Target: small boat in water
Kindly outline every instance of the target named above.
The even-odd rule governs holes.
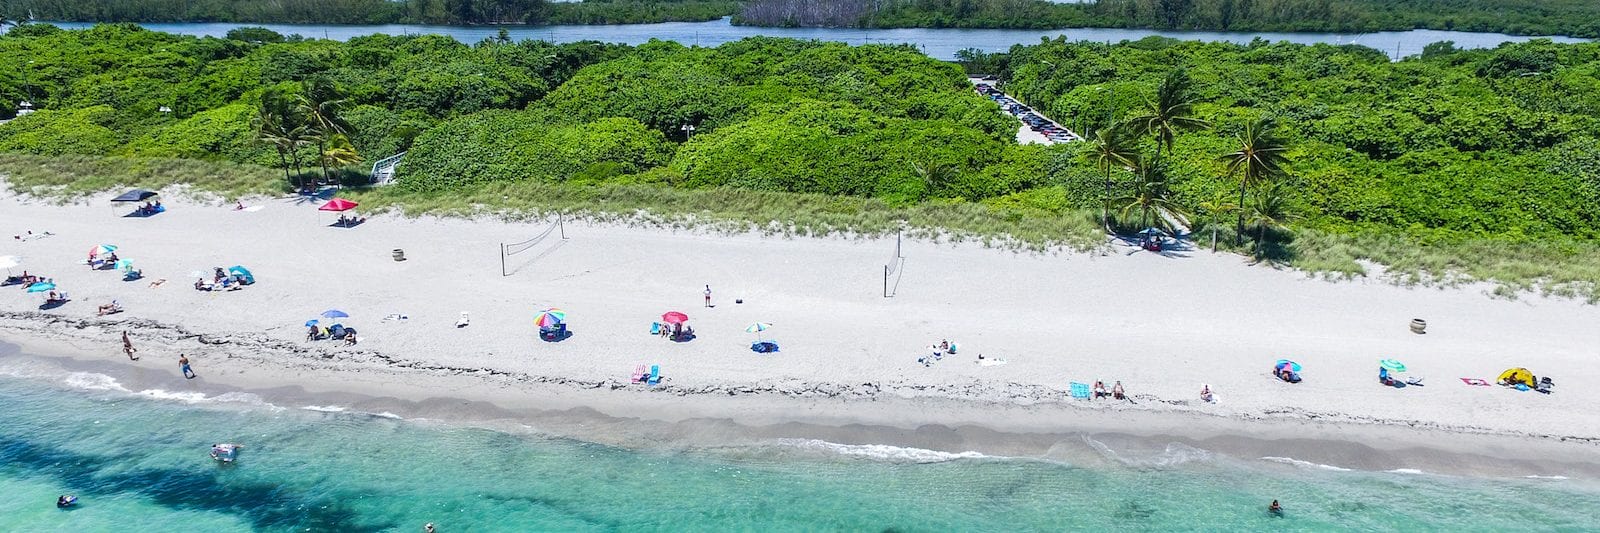
[[[229,443],[221,443],[212,445],[211,456],[214,460],[224,463],[232,463],[236,458],[238,449],[242,447],[241,445]]]

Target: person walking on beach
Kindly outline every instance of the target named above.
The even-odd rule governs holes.
[[[123,331],[122,334],[123,349],[126,354],[131,360],[136,361],[139,359],[133,354],[137,351],[132,345],[131,340],[127,331]]]
[[[704,307],[712,307],[712,292],[709,286],[710,285],[706,285],[704,292]]]
[[[190,362],[184,354],[180,354],[179,362],[181,371],[186,379],[192,379],[196,377],[196,374],[191,369]]]

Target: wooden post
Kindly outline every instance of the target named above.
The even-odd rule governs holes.
[[[506,272],[506,263],[505,244],[501,242],[500,247],[500,260],[502,267],[502,278],[508,275]]]

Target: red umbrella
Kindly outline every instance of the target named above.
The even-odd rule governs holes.
[[[358,206],[359,204],[353,201],[341,198],[336,198],[319,207],[319,211],[329,211],[340,212],[352,209]]]
[[[679,324],[687,321],[688,317],[683,313],[675,311],[664,313],[662,316],[663,321],[670,324]]]

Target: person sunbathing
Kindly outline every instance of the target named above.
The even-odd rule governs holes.
[[[1097,380],[1093,386],[1093,398],[1101,398],[1109,396],[1109,395],[1102,381]]]
[[[203,278],[198,278],[194,285],[196,290],[204,291],[208,291],[212,290],[213,286],[212,284],[207,284]]]
[[[122,311],[121,307],[118,301],[114,300],[110,303],[98,306],[97,311],[97,316],[103,316],[107,314],[112,314]]]
[[[347,330],[344,336],[345,346],[352,346],[357,344],[358,340],[356,334],[353,330]]]
[[[1118,400],[1122,400],[1126,399],[1124,392],[1123,386],[1121,385],[1120,381],[1116,381],[1112,389],[1112,394],[1113,398]]]
[[[1203,384],[1202,389],[1200,393],[1200,397],[1202,401],[1209,403],[1213,403],[1215,400],[1214,396],[1209,386],[1210,385]]]

